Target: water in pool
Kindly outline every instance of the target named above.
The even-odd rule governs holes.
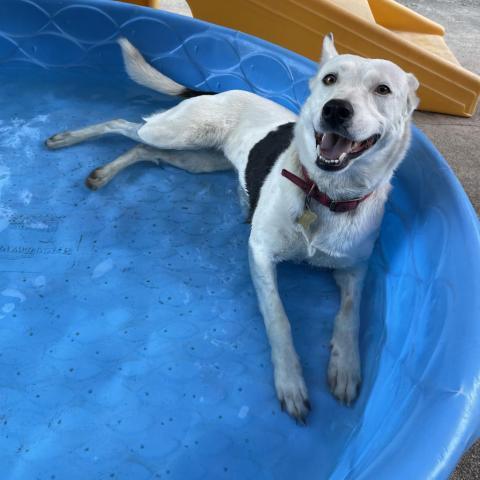
[[[328,478],[361,418],[372,373],[367,373],[360,401],[352,409],[339,405],[327,390],[326,375],[328,344],[339,295],[329,273],[298,265],[283,265],[278,277],[314,408],[304,428],[281,412],[274,392],[268,345],[249,274],[247,256],[248,225],[244,223],[236,194],[236,180],[233,172],[193,175],[174,168],[139,164],[124,171],[100,192],[90,192],[83,183],[90,170],[115,158],[133,145],[133,141],[113,136],[53,152],[43,146],[44,139],[56,132],[116,118],[139,121],[141,117],[175,104],[174,100],[144,90],[126,79],[81,72],[75,74],[22,69],[0,76],[0,299],[0,461],[3,479],[29,479],[171,478],[176,479],[248,478],[263,479]],[[366,335],[371,349],[373,330],[368,327]],[[368,354],[367,365],[373,366],[375,351]]]

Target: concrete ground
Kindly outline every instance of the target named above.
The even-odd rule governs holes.
[[[480,107],[472,118],[463,118],[417,111],[414,115],[414,121],[429,137],[452,167],[470,198],[477,212],[480,213]],[[404,5],[445,26],[447,43],[461,64],[470,71],[480,75],[480,56],[478,52],[480,45],[480,0],[397,0]],[[480,480],[480,440],[465,455],[450,480]],[[192,15],[185,0],[162,0],[161,5],[164,9],[187,15]]]
[[[444,115],[420,112],[416,112],[414,116],[415,123],[427,134],[455,171],[477,212],[480,213],[480,164],[479,160],[480,140],[480,107],[472,118],[461,118]],[[400,3],[437,22],[444,26],[446,30],[446,41],[462,66],[475,73],[480,75],[480,0],[400,0]],[[480,478],[480,469],[477,477],[468,477],[469,479]]]

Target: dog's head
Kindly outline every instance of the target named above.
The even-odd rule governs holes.
[[[391,61],[364,58],[353,55],[339,55],[334,46],[332,34],[324,38],[323,50],[318,73],[310,82],[311,94],[303,107],[298,120],[295,138],[301,161],[316,180],[337,177],[349,178],[375,176],[395,168],[394,159],[398,163],[403,155],[408,143],[408,124],[412,113],[419,103],[415,93],[419,83],[414,76],[405,72]],[[399,143],[405,143],[404,148],[400,148]]]

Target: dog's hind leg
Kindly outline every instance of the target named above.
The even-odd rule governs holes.
[[[51,149],[58,149],[73,145],[108,134],[119,134],[148,145],[161,149],[192,150],[221,147],[225,138],[238,114],[232,106],[228,107],[228,102],[220,96],[203,96],[190,99],[183,102],[168,110],[153,115],[145,119],[145,123],[134,123],[121,119],[113,120],[79,129],[56,134],[46,140],[45,145]]]
[[[98,124],[93,125],[80,129],[58,133],[47,139],[45,143],[48,148],[53,149],[57,149],[67,147],[73,145],[107,134],[119,134],[140,142],[137,132],[142,125],[140,124],[130,122],[121,119],[117,119]]]
[[[232,166],[220,151],[212,150],[184,151],[168,150],[162,150],[144,145],[138,145],[113,161],[92,171],[86,180],[86,186],[93,190],[97,190],[105,185],[119,172],[129,166],[142,161],[149,161],[157,164],[162,163],[168,164],[182,169],[192,173],[205,173],[231,169]]]
[[[111,162],[101,167],[95,169],[90,173],[85,182],[87,187],[93,190],[97,190],[105,185],[118,173],[125,168],[138,162],[143,161],[150,161],[159,164],[159,150],[154,148],[143,145],[137,145]]]

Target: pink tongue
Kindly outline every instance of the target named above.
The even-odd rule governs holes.
[[[351,151],[352,141],[346,138],[340,136],[334,133],[325,133],[322,138],[320,146],[322,156],[328,159],[338,159],[342,153]]]

